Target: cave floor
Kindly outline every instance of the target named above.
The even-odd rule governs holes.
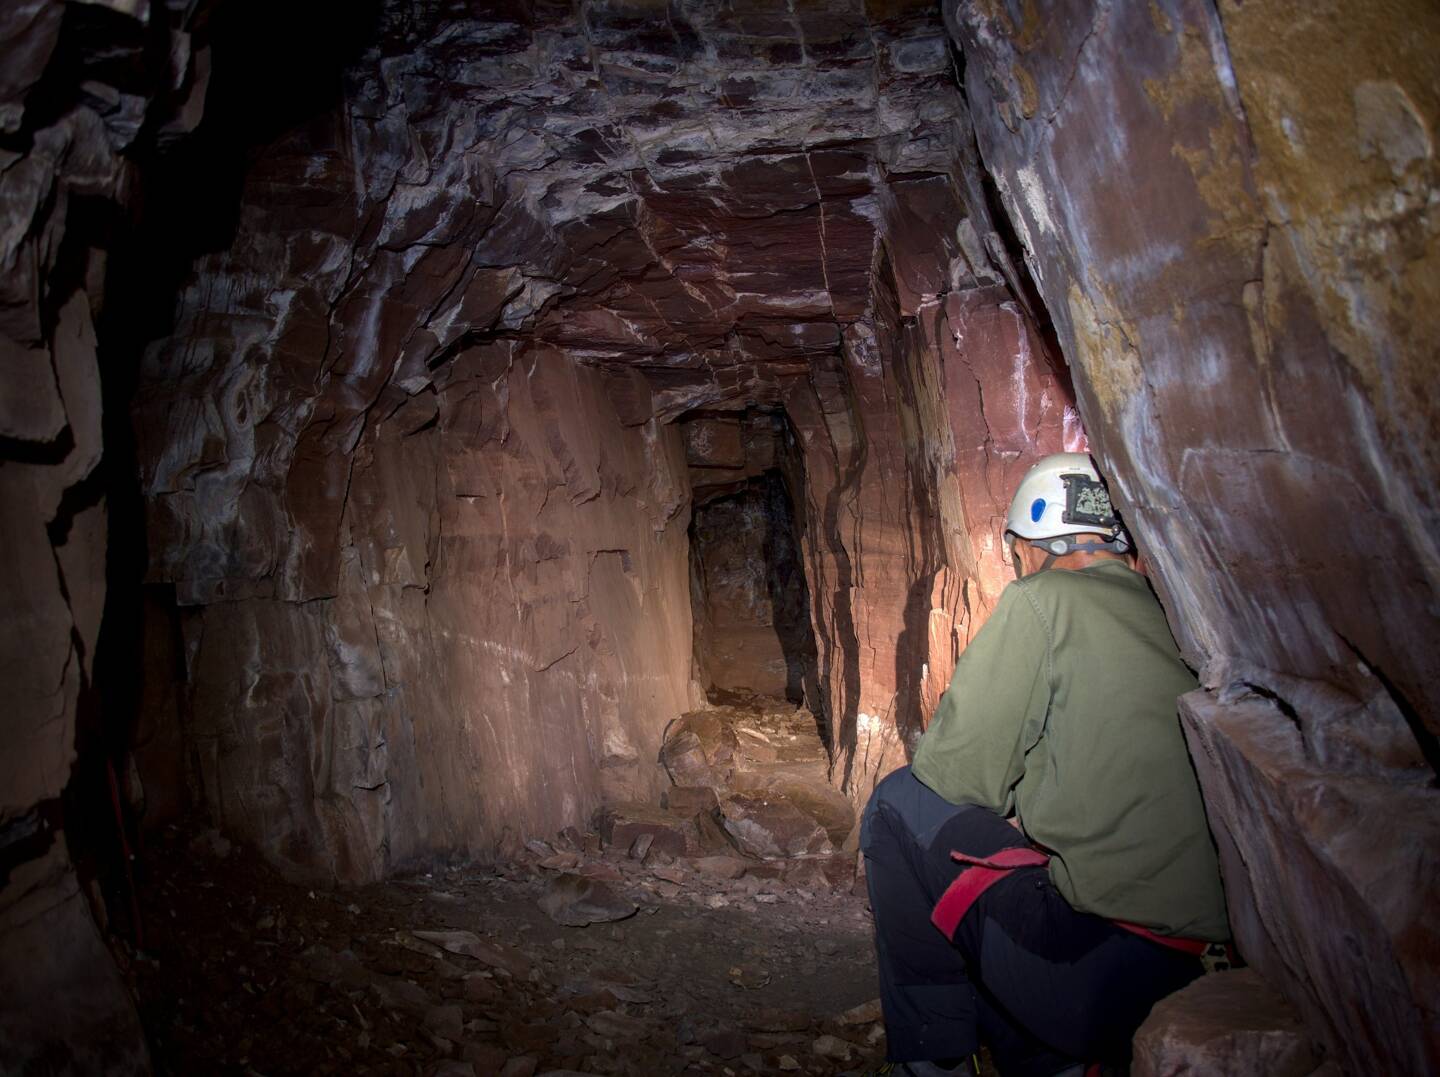
[[[694,861],[644,864],[616,850],[581,852],[571,867],[608,885],[640,908],[629,919],[579,928],[558,925],[536,904],[555,877],[538,849],[502,869],[455,869],[351,889],[312,889],[287,883],[247,850],[233,848],[216,834],[171,829],[147,853],[140,891],[146,948],[130,962],[158,1072],[255,1074],[394,1073],[525,1077],[557,1069],[597,1074],[835,1074],[863,1070],[884,1058],[870,920],[864,896],[814,883],[818,875],[782,870],[730,880],[705,873]],[[412,933],[458,929],[478,935],[480,958],[442,951]]]

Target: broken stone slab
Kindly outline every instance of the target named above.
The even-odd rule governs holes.
[[[492,1002],[501,997],[502,993],[501,989],[489,973],[471,973],[462,977],[462,991],[465,998],[473,1002],[486,1003]]]
[[[522,979],[527,977],[532,967],[530,961],[518,950],[484,940],[474,933],[466,930],[418,930],[411,933],[418,939],[438,946],[451,953],[472,958],[491,967],[502,969],[514,976]]]
[[[396,945],[415,953],[437,960],[443,960],[442,951],[432,944],[419,938],[413,932],[397,931],[391,941]]]
[[[825,831],[831,842],[837,849],[841,848],[855,828],[855,814],[853,806],[846,796],[827,784],[817,780],[806,781],[790,778],[783,778],[767,784],[762,793],[772,799],[784,799],[815,820]],[[760,790],[741,789],[742,792],[760,792]]]
[[[642,1037],[651,1030],[649,1023],[639,1018],[633,1017],[616,1010],[602,1010],[591,1014],[584,1019],[585,1025],[598,1035],[619,1042],[633,1041]]]
[[[634,915],[638,910],[635,904],[617,893],[602,881],[566,874],[550,879],[538,903],[540,908],[556,922],[564,926],[584,927],[590,924],[622,920]]]
[[[847,1063],[851,1058],[855,1046],[846,1041],[830,1034],[825,1034],[818,1037],[812,1044],[812,1052],[819,1056]]]
[[[739,743],[733,728],[715,711],[697,711],[684,714],[669,728],[660,752],[660,760],[676,787],[697,787],[726,788],[734,770]]]
[[[748,761],[763,763],[779,761],[780,756],[779,749],[765,734],[757,730],[742,727],[736,731],[740,751]]]
[[[1440,882],[1440,798],[1422,777],[1402,782],[1380,771],[1343,773],[1316,761],[1306,749],[1300,725],[1327,720],[1326,712],[1307,711],[1294,720],[1258,694],[1229,699],[1202,689],[1180,697],[1179,711],[1218,846],[1232,926],[1246,959],[1294,1004],[1345,1072],[1437,1072],[1440,1044],[1432,1002],[1440,993],[1440,920],[1435,913]]]
[[[882,1020],[881,1000],[876,998],[860,1004],[839,1014],[836,1019],[841,1025],[863,1025]]]
[[[425,1016],[425,1026],[434,1034],[452,1042],[460,1041],[464,1034],[464,1020],[462,1008],[456,1003],[435,1006],[429,1009]]]
[[[754,794],[734,794],[721,802],[725,828],[743,852],[768,859],[827,854],[833,853],[833,846],[826,832],[815,819],[786,799]]]
[[[694,859],[690,864],[700,873],[721,879],[732,880],[738,879],[744,875],[748,867],[747,862],[736,857],[721,855],[713,855]]]
[[[1248,968],[1206,975],[1157,1003],[1135,1035],[1132,1073],[1137,1077],[1291,1077],[1308,1077],[1318,1069],[1321,1054],[1302,1019],[1256,970]]]
[[[713,813],[719,810],[719,801],[715,789],[709,786],[675,786],[665,791],[660,799],[662,807],[675,814],[688,818],[703,812]]]
[[[693,817],[697,838],[696,847],[692,855],[732,855],[738,852],[737,844],[715,813],[703,812]]]
[[[410,981],[389,977],[376,977],[371,981],[370,988],[381,1006],[399,1010],[423,1018],[434,1004],[434,1000],[425,989]]]
[[[737,1058],[748,1048],[747,1038],[740,1030],[733,1028],[725,1028],[701,1037],[701,1044],[712,1054],[726,1061]]]
[[[636,803],[625,803],[609,806],[601,815],[599,828],[603,839],[607,845],[622,849],[631,849],[645,835],[651,840],[647,851],[665,852],[676,857],[696,854],[700,847],[700,835],[693,818],[685,818],[652,805]]]
[[[601,861],[590,861],[580,866],[577,870],[578,874],[586,878],[609,882],[623,882],[625,878],[624,874],[614,865]]]

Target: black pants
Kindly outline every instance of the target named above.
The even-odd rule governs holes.
[[[874,919],[882,1001],[891,1062],[967,1057],[984,1040],[1005,1077],[1044,1077],[1076,1062],[1127,1062],[1132,1035],[1155,1002],[1201,974],[1200,961],[1123,930],[1103,918],[1075,911],[1054,888],[1044,867],[1020,868],[984,893],[961,922],[951,944],[929,920],[933,906],[962,867],[948,856],[952,849],[980,857],[1027,843],[1021,833],[992,811],[971,805],[952,805],[927,788],[905,766],[885,778],[876,788],[863,815],[861,840]]]

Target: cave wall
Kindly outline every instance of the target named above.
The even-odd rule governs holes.
[[[957,657],[993,609],[1011,573],[1004,549],[1004,521],[1014,483],[1041,455],[1085,444],[1068,381],[1007,277],[1013,270],[984,209],[965,196],[972,166],[959,156],[949,177],[923,180],[892,208],[878,251],[870,310],[845,331],[840,359],[812,367],[809,379],[794,384],[784,400],[800,449],[791,488],[806,490],[799,512],[822,680],[837,745],[836,778],[859,805],[875,782],[904,761],[948,684]],[[978,227],[989,242],[966,251],[965,235]]]
[[[1436,792],[1438,523],[1440,430],[1435,410],[1439,212],[1433,151],[1440,19],[1433,5],[1162,0],[1146,4],[946,3],[947,19],[966,56],[966,87],[980,144],[1069,360],[1092,444],[1144,549],[1186,658],[1200,671],[1204,690],[1185,699],[1184,720],[1222,855],[1234,923],[1246,954],[1291,997],[1346,1070],[1422,1073],[1440,1066],[1436,952],[1440,952],[1440,793]]]
[[[137,14],[129,4],[68,5],[50,0],[32,0],[0,9],[0,317],[0,611],[0,661],[7,701],[0,714],[0,941],[0,1054],[7,1066],[29,1061],[48,1072],[146,1072],[150,1063],[133,1004],[92,916],[92,882],[79,878],[69,846],[62,796],[70,780],[81,700],[94,698],[97,648],[105,606],[108,516],[107,441],[97,330],[104,317],[106,257],[115,218],[132,206],[140,174],[136,150],[185,135],[199,120],[209,68],[202,10]]]
[[[293,875],[360,883],[440,855],[487,859],[528,837],[586,825],[603,799],[647,798],[658,793],[655,760],[664,723],[694,702],[689,676],[688,499],[679,435],[673,428],[620,426],[600,375],[557,352],[496,346],[466,351],[451,364],[436,391],[409,400],[369,427],[350,454],[333,592],[297,602],[263,592],[271,580],[251,580],[252,593],[202,605],[186,622],[193,742],[209,810],[226,832],[253,844]]]
[[[173,585],[187,631],[187,686],[205,805],[287,867],[364,879],[425,850],[479,853],[510,834],[545,834],[584,817],[595,796],[646,791],[631,764],[694,692],[671,652],[691,639],[672,535],[683,536],[689,494],[672,424],[698,408],[782,410],[796,443],[789,466],[816,640],[820,704],[837,736],[836,778],[858,801],[918,734],[960,648],[994,603],[1002,566],[998,537],[1011,476],[1063,438],[1068,388],[1051,374],[1024,372],[1043,351],[1002,241],[978,196],[977,161],[936,11],[918,2],[875,14],[858,4],[827,13],[678,7],[663,34],[609,6],[476,16],[447,8],[382,11],[375,45],[347,70],[336,101],[251,155],[231,243],[196,262],[177,302],[174,331],[150,347],[135,408],[153,582]],[[624,744],[613,754],[563,665],[528,672],[538,686],[530,710],[444,694],[454,656],[428,638],[451,512],[482,482],[503,511],[499,560],[568,564],[551,550],[521,549],[531,516],[572,498],[635,497],[634,530],[614,539],[646,595],[680,620],[612,658],[601,699],[649,683],[654,697],[623,709]],[[526,436],[555,492],[511,505],[506,483],[528,479],[524,467],[490,475],[518,432],[464,464],[458,422],[491,426],[516,403],[514,375],[484,366],[496,400],[459,413],[445,403],[478,354],[536,369],[578,364],[576,400],[610,407],[568,447],[570,410],[536,404],[557,429]],[[419,818],[385,804],[408,781],[410,729],[416,767],[461,765],[441,727],[463,713],[490,732],[483,753],[508,774],[490,808],[462,793],[465,769],[431,783]],[[528,781],[549,767],[524,723],[565,710],[590,739],[569,800]],[[571,619],[537,620],[527,651],[536,666],[571,651]],[[583,596],[582,569],[544,577],[516,607],[560,608],[548,587]],[[393,478],[411,468],[448,475],[454,496]],[[648,449],[617,451],[598,493],[588,471],[614,440]],[[393,518],[390,538],[364,539],[371,518]],[[621,604],[605,624],[617,633],[631,607]],[[405,655],[385,658],[387,625]]]

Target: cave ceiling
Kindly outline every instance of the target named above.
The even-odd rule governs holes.
[[[671,418],[695,406],[738,407],[777,399],[779,385],[840,348],[845,327],[871,317],[877,268],[892,274],[903,305],[950,288],[955,273],[997,280],[966,230],[954,170],[958,143],[969,138],[940,13],[929,3],[714,4],[689,3],[387,7],[376,46],[347,71],[342,108],[263,150],[247,183],[241,238],[289,236],[286,257],[302,277],[330,276],[329,302],[341,325],[327,337],[327,367],[356,374],[399,355],[389,381],[411,395],[434,382],[457,355],[477,345],[518,339],[554,345],[580,361],[645,373],[653,400],[636,418]]]

